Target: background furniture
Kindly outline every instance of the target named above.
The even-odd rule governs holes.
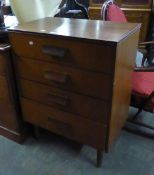
[[[82,143],[87,144],[97,149],[97,165],[101,164],[102,153],[110,148],[120,133],[121,129],[124,125],[127,117],[130,99],[131,85],[131,73],[133,69],[134,59],[136,54],[140,25],[127,23],[115,24],[98,21],[93,21],[77,19],[76,20],[65,18],[47,18],[20,25],[9,30],[9,38],[15,55],[14,60],[17,78],[24,121],[31,123],[36,127],[41,127]]]
[[[154,126],[150,126],[141,122],[139,122],[136,120],[140,113],[144,110],[151,111],[149,112],[154,112],[154,68],[145,68],[143,67],[148,56],[147,52],[144,53],[147,55],[143,55],[143,57],[141,61],[141,66],[143,66],[139,68],[135,68],[135,72],[133,73],[132,80],[133,88],[131,102],[131,106],[137,107],[139,109],[133,118],[134,119],[128,120],[128,121],[134,124],[145,127],[145,128],[154,129]],[[103,20],[106,20],[114,22],[123,22],[123,23],[127,22],[127,21],[123,12],[116,4],[114,4],[112,0],[109,0],[105,2],[102,8],[102,16]],[[143,45],[144,44],[149,45],[154,44],[154,42],[152,41],[150,42],[145,42],[140,44],[142,47]]]
[[[146,56],[143,56],[142,67],[136,67],[133,74],[132,85],[133,83],[133,88],[131,102],[131,106],[132,106],[139,109],[138,110],[136,114],[130,119],[128,121],[133,124],[137,125],[141,127],[146,128],[153,130],[154,130],[154,126],[150,125],[147,124],[142,121],[139,120],[140,116],[138,115],[144,110],[154,113],[154,68],[152,67],[144,67],[144,64]],[[146,133],[140,130],[135,131],[135,133],[151,137],[151,134]],[[128,126],[125,128],[133,133],[133,129],[128,128]],[[153,43],[149,42],[149,43],[148,42],[144,44],[149,44],[154,44],[154,41]],[[154,134],[153,137],[154,139]]]
[[[140,36],[140,41],[145,41],[147,40],[147,36],[149,29],[150,20],[152,7],[152,0],[115,0],[115,1],[121,8],[124,12],[126,16],[128,21],[131,22],[142,23],[141,31]],[[104,0],[90,0],[89,15],[90,19],[101,19],[101,10],[102,4],[106,1]]]
[[[114,0],[108,0],[103,4],[101,14],[103,20],[106,21],[119,22],[126,23],[127,21],[127,20],[124,13],[120,8],[120,7],[116,5],[113,1]]]
[[[60,17],[74,18],[87,19],[89,18],[88,13],[88,8],[82,3],[77,0],[64,0],[66,1],[61,3],[63,4],[61,8],[60,6],[60,12],[55,16]]]
[[[149,65],[154,66],[154,44],[150,44],[146,45],[146,48],[148,52],[148,61]],[[154,41],[154,5],[153,5],[151,18],[150,27],[149,33],[148,36],[148,41]]]
[[[17,21],[15,17],[11,16],[4,16],[5,27],[2,27],[4,28],[0,30],[0,135],[2,135],[18,142],[22,142],[25,136],[24,132],[25,128],[21,119],[21,114],[18,95],[17,91],[15,75],[14,68],[12,60],[11,49],[9,43],[7,27],[17,24]],[[5,13],[5,14],[9,15],[6,13]]]
[[[0,52],[0,134],[2,135],[18,142],[21,142],[23,139],[23,134],[21,130],[23,125],[22,125],[20,117],[21,117],[21,115],[18,100],[16,91],[15,80],[13,69],[12,60],[10,52],[10,45],[6,44],[4,44],[4,39],[7,44],[7,42],[6,35],[1,36]],[[2,35],[2,31],[1,30],[1,34]],[[5,36],[5,40],[3,37]],[[4,33],[5,34],[5,30]]]
[[[134,118],[135,118],[143,111],[141,110],[146,110],[152,112],[154,112],[154,82],[154,68],[147,68],[140,67],[142,68],[136,68],[133,77],[133,94],[132,101],[131,105],[139,108],[139,109]]]

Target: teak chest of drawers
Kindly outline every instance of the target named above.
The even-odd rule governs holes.
[[[133,68],[138,40],[140,25],[127,23],[123,24],[119,24],[107,22],[82,20],[76,19],[54,18],[47,18],[19,25],[9,30],[9,36],[15,56],[14,59],[20,94],[21,103],[24,120],[31,123],[35,126],[42,127],[66,137],[91,146],[97,149],[97,164],[101,165],[101,152],[109,149],[119,134],[124,124],[127,117],[131,90],[131,73]]]

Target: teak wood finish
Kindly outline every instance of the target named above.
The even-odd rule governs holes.
[[[133,68],[137,47],[140,25],[128,23],[122,24],[107,22],[88,20],[57,18],[47,18],[19,25],[9,30],[9,36],[12,47],[15,54],[14,60],[20,93],[20,97],[24,120],[31,123],[35,126],[44,128],[69,138],[91,146],[97,149],[97,165],[100,166],[102,159],[102,154],[105,150],[109,150],[119,134],[121,129],[125,123],[127,117],[131,90],[130,79]]]
[[[0,134],[13,140],[18,142],[22,142],[24,138],[24,136],[22,130],[22,125],[21,120],[19,116],[20,115],[19,104],[17,98],[17,94],[16,90],[15,79],[11,57],[10,49],[10,45],[6,44],[0,44]]]

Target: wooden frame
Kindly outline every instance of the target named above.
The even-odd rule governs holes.
[[[125,0],[115,0],[115,4],[116,3],[122,7],[123,8],[133,8],[142,9],[151,8],[152,4],[152,0],[148,0],[147,4],[139,4],[137,5],[133,4],[129,4],[122,2]],[[94,3],[93,0],[90,0],[90,6],[93,7],[98,7],[102,6],[102,3]],[[105,3],[105,0],[104,1]]]

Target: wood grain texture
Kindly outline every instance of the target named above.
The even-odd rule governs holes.
[[[108,150],[117,138],[123,125],[127,117],[131,90],[131,74],[133,68],[138,39],[140,24],[125,24],[88,20],[83,20],[48,18],[40,20],[25,24],[20,25],[10,30],[9,36],[13,46],[13,50],[15,54],[14,60],[20,94],[20,98],[22,106],[23,118],[26,121],[33,124],[37,128],[38,126],[72,139],[91,146],[97,149],[97,163],[101,164],[101,155],[105,150],[105,145]]]
[[[11,56],[10,52],[9,45],[6,48],[7,45],[6,44],[2,44],[1,46],[0,44],[0,134],[2,135],[18,142],[22,142],[20,141],[23,140],[23,135],[21,131],[22,124],[21,126],[21,118],[18,116],[20,115],[19,110],[19,104],[17,100],[17,94],[15,86],[15,80],[12,62],[11,60]]]
[[[0,113],[1,111],[0,120],[0,126],[1,126],[8,129],[9,130],[16,132],[18,132],[18,121],[16,117],[16,114],[14,108],[10,103],[0,100]]]
[[[111,115],[109,127],[108,143],[107,144],[108,149],[110,149],[113,144],[118,137],[122,128],[125,124],[126,120],[128,117],[128,112],[130,101],[130,96],[132,88],[131,83],[131,78],[135,63],[136,54],[138,42],[139,32],[136,33],[119,44],[117,48],[116,59],[115,69],[114,80],[113,92],[112,103]]]
[[[21,96],[27,98],[34,100],[40,103],[45,104],[64,111],[75,114],[80,115],[80,117],[88,118],[95,121],[99,121],[107,124],[109,112],[110,107],[110,103],[96,98],[90,98],[90,97],[77,94],[62,90],[51,86],[47,86],[43,84],[37,83],[30,81],[24,80],[20,80],[20,88]]]
[[[142,25],[139,38],[140,40],[140,42],[146,41],[148,36],[149,29],[150,23],[151,11],[150,9],[148,10],[145,9],[144,11],[144,9],[139,11],[140,10],[134,9],[126,9],[124,8],[123,10],[125,14],[127,19],[129,22],[133,22],[135,23],[137,22],[142,24]]]
[[[3,54],[0,54],[0,75],[6,75],[6,70],[5,57]]]
[[[74,92],[104,99],[110,101],[111,97],[112,85],[112,76],[107,74],[103,74],[76,69],[74,68],[51,63],[39,61],[35,61],[35,60],[18,57],[16,60],[17,69],[18,73],[18,77],[46,84],[46,85],[50,85]],[[59,77],[63,77],[64,76],[68,76],[68,80],[66,80],[66,83],[62,82],[61,84]]]
[[[119,23],[105,22],[105,23],[101,21],[88,20],[84,19],[72,19],[74,20],[67,18],[47,18],[41,19],[16,26],[8,29],[10,33],[11,31],[22,32],[26,32],[36,34],[44,35],[49,34],[58,38],[64,37],[62,38],[66,39],[70,38],[75,39],[82,39],[83,41],[88,40],[88,41],[103,42],[107,41],[106,44],[107,45],[115,44],[120,41],[127,36],[132,33],[136,30],[140,28],[140,25],[131,23],[125,23],[127,24]],[[81,26],[83,27],[78,27]]]
[[[0,74],[0,86],[1,84],[0,89],[0,100],[3,101],[10,103],[12,102],[10,96],[9,90],[8,87],[9,85],[6,77],[5,76],[1,76]]]
[[[53,37],[52,35],[48,36],[41,36],[39,35],[35,36],[32,34],[14,33],[10,33],[10,38],[12,45],[14,51],[16,55],[37,60],[45,61],[53,63],[63,64],[83,69],[91,70],[101,72],[112,74],[113,69],[114,65],[114,56],[115,52],[114,47],[109,46],[105,45],[101,45],[96,43],[92,44],[88,42],[83,42],[85,41],[80,42],[79,40],[75,41],[70,38],[64,39],[63,37],[58,39],[57,37]],[[57,57],[50,54],[50,49],[54,47],[54,48],[57,48],[57,52],[64,48],[66,51],[66,55],[63,57]],[[44,47],[48,48],[45,51]],[[108,58],[108,60],[105,59]]]
[[[23,135],[23,134],[19,132],[15,132],[11,130],[10,130],[7,128],[0,126],[0,135],[1,135],[18,143],[23,143],[25,139],[25,135]]]
[[[94,148],[103,150],[104,149],[104,145],[106,129],[105,125],[79,117],[79,116],[61,111],[54,108],[48,107],[48,106],[37,103],[35,101],[29,100],[22,98],[21,100],[24,120],[33,124],[57,133],[71,139],[76,140],[82,143],[82,142],[89,145],[93,146]]]

